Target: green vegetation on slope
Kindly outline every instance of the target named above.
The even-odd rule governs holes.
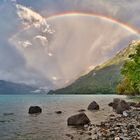
[[[107,94],[116,93],[116,87],[118,84],[122,79],[122,77],[120,73],[120,70],[125,61],[127,60],[129,55],[133,52],[135,52],[136,45],[135,45],[137,41],[133,42],[128,47],[124,49],[120,52],[114,57],[101,65],[98,66],[93,70],[87,74],[81,77],[72,84],[68,86],[65,88],[59,89],[55,91],[51,91],[48,93],[59,94],[99,94],[97,93]]]
[[[118,84],[117,89],[118,93],[120,94],[124,94],[131,95],[140,94],[140,42],[137,42],[136,47],[135,52],[133,52],[133,53],[129,55],[129,59],[126,61],[121,70],[121,75],[122,73],[123,77],[122,81]]]

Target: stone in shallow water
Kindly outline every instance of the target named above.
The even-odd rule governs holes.
[[[87,110],[83,109],[79,109],[81,110],[78,110],[78,112],[85,112]]]
[[[28,113],[31,114],[38,114],[42,112],[42,111],[41,107],[37,106],[31,106],[29,109]]]
[[[92,111],[95,110],[99,110],[99,105],[94,101],[90,103],[88,107],[88,110]]]
[[[82,125],[83,126],[90,123],[90,121],[86,114],[84,113],[81,113],[74,115],[68,118],[67,123],[69,125],[78,126]]]
[[[4,116],[7,116],[14,115],[14,113],[3,113]]]
[[[57,111],[54,113],[58,114],[62,114],[62,111]]]
[[[120,102],[119,102],[117,107],[116,108],[116,112],[119,114],[123,114],[123,112],[130,109],[130,108],[129,104],[125,101],[124,100],[120,100]]]

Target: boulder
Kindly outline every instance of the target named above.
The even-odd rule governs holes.
[[[94,101],[90,103],[88,107],[88,110],[92,111],[95,110],[99,110],[99,105]]]
[[[74,115],[68,118],[67,123],[68,125],[77,126],[83,126],[90,123],[90,121],[86,114],[84,113],[80,113],[75,115]]]
[[[130,109],[130,105],[135,104],[133,103],[127,102],[124,100],[117,98],[115,98],[112,103],[109,103],[109,106],[113,106],[112,107],[116,112],[118,114],[123,114],[123,112]]]
[[[41,107],[37,106],[31,106],[29,109],[28,113],[31,114],[38,114],[42,112],[42,111]]]
[[[121,99],[117,98],[116,97],[113,101],[112,107],[114,108],[112,109],[116,109]]]
[[[130,105],[125,101],[124,100],[120,100],[115,110],[116,110],[116,113],[121,114],[123,114],[123,112],[130,109]]]

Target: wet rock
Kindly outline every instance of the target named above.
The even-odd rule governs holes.
[[[128,124],[127,129],[134,129],[136,127],[132,124]]]
[[[99,105],[94,101],[90,103],[88,107],[88,110],[92,111],[97,110],[99,110]]]
[[[90,127],[89,130],[90,131],[94,128]]]
[[[57,111],[54,113],[58,114],[62,114],[62,111]]]
[[[123,116],[127,117],[129,114],[125,111],[123,111],[122,115],[123,113]]]
[[[90,123],[90,121],[86,114],[84,113],[79,113],[81,114],[77,114],[72,116],[68,118],[67,123],[69,125],[77,126],[82,125],[83,126]]]
[[[88,132],[88,135],[91,136],[93,134],[90,132]]]
[[[78,110],[78,112],[85,112],[87,110],[83,109],[79,109],[81,110]]]
[[[66,134],[66,136],[71,138],[71,140],[73,140],[74,136],[70,134]]]
[[[118,103],[117,107],[115,108],[117,109],[115,109],[118,114],[123,114],[123,112],[130,109],[130,108],[129,104],[125,101],[124,100],[120,100]]]
[[[31,114],[38,114],[42,112],[42,111],[41,107],[37,106],[31,106],[29,109],[28,113]]]
[[[136,105],[136,103],[134,102],[128,102],[129,106],[135,107]]]
[[[113,106],[113,102],[111,102],[107,105],[111,107]]]
[[[115,98],[113,101],[112,107],[114,108],[112,109],[116,109],[120,101],[120,99],[119,98]]]
[[[14,115],[14,113],[3,113],[3,117],[4,116]]]
[[[84,133],[85,132],[80,132],[80,135],[83,135]]]

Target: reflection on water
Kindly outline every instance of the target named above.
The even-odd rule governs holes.
[[[64,134],[75,132],[76,128],[68,127],[67,124],[67,118],[72,115],[78,113],[78,110],[87,108],[88,104],[94,100],[98,101],[97,102],[100,106],[100,111],[94,112],[87,111],[85,112],[90,119],[94,124],[104,120],[109,114],[112,114],[112,109],[108,107],[108,103],[112,101],[113,99],[117,97],[122,98],[126,98],[125,96],[109,95],[0,95],[0,139],[3,140],[66,140],[69,138]],[[34,116],[28,114],[28,108],[32,105],[38,105],[42,107],[43,111],[40,115]],[[62,110],[62,114],[56,114],[55,111],[59,111],[57,110]]]

